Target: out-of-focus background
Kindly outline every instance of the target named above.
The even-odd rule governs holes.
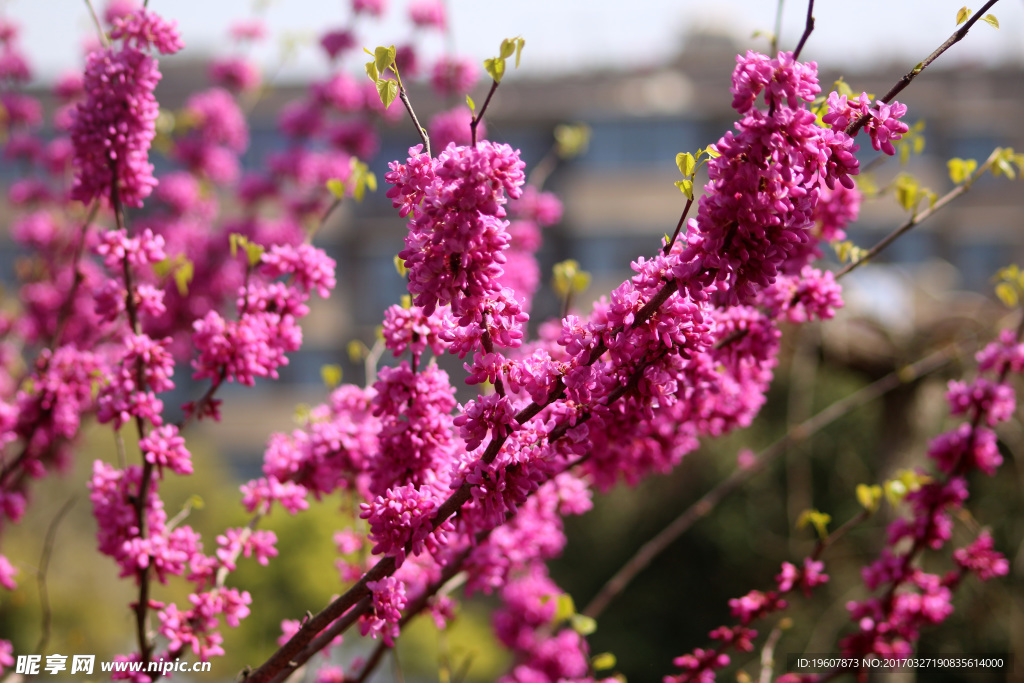
[[[638,547],[734,468],[741,448],[761,449],[813,412],[940,348],[959,343],[962,352],[945,369],[850,414],[789,453],[780,464],[751,482],[656,561],[603,615],[591,640],[594,652],[614,651],[620,671],[633,681],[661,680],[673,657],[705,643],[708,631],[728,619],[727,599],[770,584],[780,562],[803,557],[814,539],[793,525],[802,509],[820,507],[840,522],[857,513],[854,486],[922,462],[927,438],[944,426],[944,381],[971,370],[970,352],[1008,318],[991,294],[991,278],[999,268],[1024,260],[1024,197],[1019,180],[985,178],[963,197],[843,282],[847,306],[835,323],[790,331],[765,413],[754,427],[693,452],[671,476],[613,492],[581,519],[570,520],[570,545],[552,573],[581,607]],[[586,298],[605,294],[630,274],[629,261],[657,249],[662,235],[672,231],[681,209],[674,155],[711,144],[733,125],[729,79],[737,52],[767,49],[776,27],[776,3],[765,0],[596,2],[583,0],[449,1],[447,34],[414,33],[405,15],[406,3],[393,0],[383,21],[358,20],[356,26],[367,45],[413,42],[426,62],[449,51],[482,62],[506,36],[525,37],[522,68],[506,77],[487,115],[488,138],[518,146],[529,165],[546,157],[556,125],[583,122],[592,132],[586,152],[554,169],[547,185],[566,205],[562,223],[547,230],[539,258],[545,283],[554,263],[573,257],[594,277]],[[201,475],[167,486],[169,509],[197,495],[205,502],[190,518],[207,535],[244,522],[236,484],[257,475],[268,434],[292,428],[295,407],[323,400],[322,365],[341,364],[346,381],[362,382],[362,366],[345,352],[352,339],[371,344],[383,310],[404,293],[393,264],[406,228],[380,189],[359,206],[343,208],[317,239],[339,263],[339,288],[306,325],[306,343],[274,383],[223,390],[225,423],[189,434]],[[888,190],[898,173],[909,173],[939,194],[951,189],[945,162],[954,157],[984,160],[995,146],[1024,147],[1024,5],[1005,1],[993,9],[1003,28],[981,24],[897,98],[909,106],[908,123],[924,120],[925,147],[902,168],[892,159],[875,167],[868,182],[880,195],[867,201],[848,237],[867,248],[907,218]],[[252,169],[285,143],[275,124],[282,106],[302,96],[309,81],[328,73],[316,36],[350,20],[346,2],[151,1],[150,8],[178,21],[188,49],[161,62],[160,106],[173,110],[205,83],[207,61],[221,51],[231,22],[259,15],[272,36],[248,54],[263,67],[266,89],[250,110],[251,145],[242,162]],[[76,494],[73,512],[59,527],[49,576],[53,650],[101,655],[131,649],[128,585],[116,580],[113,565],[95,554],[84,479],[90,458],[82,457],[80,469],[38,490],[53,506],[36,511],[3,542],[29,566],[38,557],[57,508]],[[960,0],[901,0],[843,3],[817,2],[816,25],[802,58],[819,60],[823,88],[842,76],[855,92],[883,93],[954,31]],[[922,640],[922,652],[1009,653],[1024,643],[1022,499],[1024,428],[1016,419],[1001,434],[1007,471],[974,489],[978,523],[995,525],[997,542],[1013,562],[1012,576],[984,588],[966,586],[958,597],[966,607]],[[213,665],[217,680],[229,680],[244,664],[257,664],[272,650],[279,621],[319,608],[338,588],[331,538],[337,505],[327,501],[302,518],[268,520],[281,539],[281,555],[268,568],[242,567],[236,581],[255,595],[254,616],[225,637],[230,657]],[[8,0],[1,11],[22,28],[23,48],[37,72],[29,90],[46,101],[49,84],[82,62],[84,40],[95,34],[84,3],[74,0]],[[856,567],[878,550],[885,514],[855,530],[835,552],[832,584],[795,613],[795,625],[781,640],[776,653],[834,651],[836,638],[848,625],[843,604],[857,595]],[[436,680],[438,653],[466,667],[466,680],[493,680],[505,662],[486,632],[486,603],[468,605],[448,641],[417,623],[399,650],[406,680]],[[40,611],[33,581],[23,579],[22,588],[0,607],[0,632],[25,651],[38,638]],[[406,119],[380,129],[381,143],[371,167],[382,181],[388,163],[419,141]],[[789,0],[783,6],[780,47],[791,50],[803,29],[807,5]],[[422,118],[454,105],[414,84],[410,95]],[[533,306],[534,321],[557,315],[561,304],[546,285]],[[0,234],[0,271],[7,280],[22,255]],[[0,163],[0,184],[18,178],[16,165]],[[98,432],[89,447],[108,451],[109,435]],[[361,76],[362,57],[354,55],[350,71]],[[488,85],[481,81],[472,94],[479,104]],[[195,391],[180,377],[182,401]],[[395,671],[384,668],[376,680],[391,680]],[[870,165],[876,154],[867,148],[861,162]],[[920,680],[946,680],[939,672]]]

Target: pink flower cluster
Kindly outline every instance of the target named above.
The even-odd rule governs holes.
[[[509,145],[481,142],[475,147],[448,146],[436,159],[424,159],[419,147],[411,149],[408,164],[392,163],[385,180],[394,186],[387,193],[396,207],[412,214],[405,248],[400,255],[409,271],[409,289],[417,305],[429,316],[437,305],[451,304],[453,315],[467,321],[474,319],[487,307],[486,302],[501,293],[495,279],[501,275],[502,253],[509,241],[504,207],[508,197],[519,198],[524,180],[523,163]]]
[[[782,564],[781,571],[775,578],[777,590],[764,592],[755,590],[741,597],[729,601],[731,615],[739,621],[736,625],[719,627],[709,632],[709,637],[718,643],[713,649],[699,648],[674,660],[674,665],[683,671],[677,674],[663,677],[663,683],[706,683],[715,680],[715,672],[729,665],[731,659],[726,652],[732,648],[742,653],[754,650],[753,639],[757,637],[757,631],[748,626],[754,622],[786,609],[789,605],[781,596],[800,587],[807,596],[816,587],[825,583],[830,579],[823,571],[823,562],[807,557],[800,568],[788,562]]]
[[[1008,375],[1024,371],[1024,347],[1008,329],[978,354],[979,369],[996,377],[995,381],[981,376],[970,383],[952,382],[947,397],[953,415],[963,415],[968,421],[934,439],[928,453],[945,477],[926,480],[905,496],[912,516],[895,520],[888,526],[888,542],[880,557],[862,570],[865,583],[870,591],[882,590],[880,595],[848,603],[847,607],[859,630],[842,640],[843,652],[852,655],[911,654],[923,627],[943,622],[952,612],[952,593],[969,572],[984,581],[1009,573],[1009,562],[996,550],[989,532],[983,532],[969,545],[951,553],[957,568],[942,576],[925,571],[914,561],[925,549],[940,550],[951,540],[954,514],[962,507],[968,495],[968,476],[977,469],[991,476],[1002,462],[992,427],[1007,420],[1014,413],[1014,392],[1007,382]]]
[[[145,10],[140,10],[116,21],[111,37],[121,41],[118,47],[101,48],[88,54],[84,83],[87,99],[77,106],[70,133],[75,151],[74,161],[76,172],[71,198],[87,203],[102,197],[114,204],[138,207],[157,184],[147,155],[155,133],[155,124],[159,108],[153,93],[160,78],[156,60],[145,51],[153,48],[164,54],[172,54],[183,46],[174,25]]]
[[[751,52],[739,57],[733,76],[734,107],[744,118],[714,146],[714,156],[708,163],[709,179],[695,220],[690,221],[685,254],[675,272],[682,288],[705,288],[715,283],[718,297],[730,303],[750,303],[757,291],[773,283],[779,273],[799,273],[816,250],[802,246],[810,243],[820,194],[837,186],[853,189],[852,175],[857,174],[856,143],[840,129],[841,118],[835,118],[835,129],[820,128],[807,105],[819,91],[815,64],[795,62],[790,53],[780,53],[776,60]],[[908,128],[897,120],[907,108],[894,104],[872,115],[877,125],[869,129],[874,145],[887,153],[894,153],[890,140],[898,140]],[[822,218],[818,238],[842,226],[834,209]],[[763,94],[768,111],[754,106]]]
[[[334,271],[335,263],[323,251],[308,245],[296,247],[278,245],[262,255],[259,267],[240,292],[236,303],[237,319],[229,321],[213,310],[195,322],[192,341],[199,354],[193,362],[195,379],[208,378],[216,385],[228,380],[251,386],[257,377],[277,377],[277,368],[288,363],[286,353],[297,350],[301,346],[302,334],[298,321],[310,311],[305,303],[314,291],[324,297],[335,285]],[[288,282],[266,280],[287,275]]]

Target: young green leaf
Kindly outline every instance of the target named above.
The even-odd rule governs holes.
[[[1003,304],[1009,308],[1015,308],[1019,302],[1019,294],[1016,288],[1007,282],[1000,282],[995,287],[995,294]]]
[[[693,181],[689,179],[684,179],[674,183],[677,188],[686,196],[688,200],[693,200]]]
[[[500,83],[505,71],[505,60],[501,58],[490,58],[485,60],[484,61],[484,67],[486,71],[496,83]]]
[[[332,178],[327,181],[326,186],[329,191],[336,199],[340,200],[344,199],[345,191],[345,184],[338,178]]]
[[[921,189],[916,179],[908,175],[900,175],[895,182],[895,193],[898,203],[906,210],[910,210],[917,204],[920,190]]]
[[[676,164],[683,176],[688,178],[693,176],[696,168],[696,162],[694,157],[690,152],[676,154]]]
[[[556,611],[553,619],[553,623],[558,624],[569,620],[576,612],[575,604],[571,596],[565,592],[557,596]]]
[[[597,622],[591,617],[580,614],[573,614],[570,620],[571,628],[581,635],[586,636],[593,634],[597,629]]]
[[[797,528],[803,528],[809,525],[814,527],[819,537],[823,540],[828,537],[827,527],[831,520],[831,516],[817,510],[809,509],[804,511],[800,514],[796,523]]]
[[[264,246],[251,242],[247,242],[244,246],[248,262],[250,266],[254,266],[259,263],[265,250]]]
[[[408,270],[405,265],[405,261],[399,255],[395,255],[394,260],[393,258],[394,265],[400,277],[405,278],[408,272]]]
[[[365,70],[367,75],[370,79],[376,83],[379,79],[379,71],[373,61],[365,63]]]
[[[188,286],[191,282],[194,276],[194,263],[185,257],[180,264],[175,270],[173,275],[175,283],[180,295],[186,296],[188,292]]]
[[[590,283],[591,277],[589,273],[581,269],[577,261],[571,259],[557,263],[553,268],[554,277],[553,287],[558,295],[563,299],[571,293],[580,293],[586,290]]]
[[[594,671],[599,671],[608,670],[614,668],[617,663],[617,659],[613,653],[605,652],[593,656],[591,660],[591,666]]]
[[[395,63],[396,49],[393,45],[389,47],[377,47],[374,52],[374,62],[378,72],[382,73]]]
[[[869,513],[874,514],[878,509],[880,505],[883,493],[881,487],[877,485],[858,484],[856,488],[856,497],[861,506]]]
[[[466,102],[472,114],[475,116],[475,104],[472,98],[467,94],[466,97]]]
[[[384,104],[385,108],[389,108],[398,95],[398,85],[396,81],[389,79],[381,79],[376,82],[376,88],[382,103]]]
[[[957,13],[956,20],[956,24],[959,25],[965,22],[969,18],[973,11],[964,6]]]
[[[588,150],[591,128],[585,124],[560,124],[554,128],[554,136],[556,143],[556,153],[558,157],[564,160],[580,156]]]
[[[342,369],[340,365],[334,364],[328,364],[321,367],[321,377],[326,387],[332,390],[340,385],[342,378]]]
[[[525,45],[525,41],[522,37],[518,37],[515,39],[516,47],[516,52],[515,54],[516,58],[515,65],[518,70],[520,65],[521,55],[523,49]]]
[[[998,19],[992,14],[987,14],[981,19],[992,26],[997,29],[1001,28],[1000,27]]]
[[[501,43],[499,51],[499,55],[501,59],[506,59],[514,55],[516,51],[516,47],[514,39],[504,39]]]

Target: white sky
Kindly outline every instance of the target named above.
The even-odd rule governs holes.
[[[777,0],[447,0],[456,51],[481,60],[494,54],[502,38],[522,35],[527,41],[522,69],[530,73],[561,72],[593,65],[656,65],[674,52],[686,31],[707,26],[731,31],[744,45],[765,50],[766,40],[750,38],[754,30],[773,31]],[[955,15],[966,0],[817,0],[815,14],[818,24],[802,56],[832,65],[852,67],[894,60],[910,68],[955,31]],[[84,0],[0,0],[0,10],[22,26],[22,44],[39,76],[47,80],[80,62],[82,37],[92,31]],[[253,16],[254,0],[150,0],[150,8],[178,21],[188,48],[194,53],[215,51],[227,44],[226,31],[233,20]],[[269,68],[277,65],[282,35],[312,36],[347,23],[349,0],[266,0],[265,18],[273,36],[255,55]],[[941,61],[947,65],[957,61],[1024,62],[1024,1],[1002,0],[992,10],[1001,23],[1000,31],[981,23]],[[406,42],[412,33],[405,16],[408,0],[389,0],[389,18],[380,25],[364,19],[359,26],[368,46]],[[803,28],[807,0],[785,0],[782,47],[792,49]],[[319,51],[307,45],[282,73],[287,78],[317,73],[325,65]],[[445,43],[438,35],[423,35],[419,44],[428,55],[440,53]],[[94,0],[101,8],[106,0]]]

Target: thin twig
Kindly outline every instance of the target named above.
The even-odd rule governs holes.
[[[110,47],[110,42],[106,32],[102,29],[102,24],[91,0],[84,0],[97,30],[101,44],[106,48]]]
[[[59,524],[77,501],[77,495],[74,495],[64,503],[51,522],[47,530],[37,572],[37,581],[41,612],[41,634],[34,650],[37,653],[42,653],[49,639],[51,632],[52,613],[49,600],[47,580],[48,568],[55,544],[56,535]]]
[[[784,0],[778,0],[775,21],[774,33],[770,42],[770,51],[771,55],[775,55],[777,52],[780,44],[781,36],[782,23]]]
[[[428,157],[432,156],[429,137],[426,130],[420,123],[417,117],[404,87],[399,82],[399,96],[411,118],[424,145],[424,150]]]
[[[805,26],[804,31],[793,53],[793,57],[794,61],[797,60],[814,28],[815,20],[813,16],[814,0],[809,0]]]
[[[771,683],[774,666],[774,654],[775,648],[782,634],[783,629],[780,625],[776,625],[772,630],[765,642],[761,651],[760,660],[761,668],[760,670],[759,683]]]
[[[498,87],[499,83],[496,79],[492,84],[478,114],[474,114],[470,123],[471,133],[471,144],[475,147],[477,143],[477,128],[484,115],[493,96]]]
[[[836,273],[835,278],[838,279],[843,277],[875,257],[903,234],[926,220],[955,199],[968,191],[976,180],[992,166],[1000,150],[995,150],[988,158],[969,178],[936,201],[926,209],[919,213],[915,213],[905,222],[875,245],[860,258],[848,264]]]
[[[248,683],[275,683],[283,680],[345,629],[371,604],[368,584],[392,575],[396,569],[395,557],[388,556],[382,558],[343,594],[303,624],[297,632],[259,667],[248,676]],[[465,481],[439,507],[431,523],[434,530],[459,511],[470,500],[472,485]],[[678,290],[675,280],[667,280],[649,302],[636,313],[629,329],[634,329],[644,324]],[[560,378],[554,381],[546,400],[531,403],[516,414],[515,419],[521,425],[538,415],[545,407],[564,396],[565,387]],[[492,437],[480,459],[482,463],[489,464],[494,461],[509,436],[506,432]],[[599,342],[588,354],[580,366],[591,366],[608,348]],[[611,332],[613,336],[625,326]]]
[[[693,203],[693,198],[688,198],[674,232],[670,239],[666,243],[663,248],[663,254],[667,256],[669,254],[674,243],[678,237],[685,222],[688,213]]]
[[[965,37],[972,26],[985,15],[985,13],[999,0],[990,0],[975,13],[943,43],[924,60],[900,79],[878,102],[888,103],[905,88],[926,68],[948,49]],[[852,137],[856,135],[870,119],[870,113],[861,116],[849,125],[845,133]]]
[[[941,368],[958,355],[961,349],[955,345],[935,353],[912,365],[895,371],[847,397],[836,402],[793,428],[783,437],[761,452],[751,467],[738,470],[709,491],[636,552],[600,590],[581,613],[596,619],[612,601],[649,565],[696,522],[707,515],[723,500],[740,489],[746,482],[795,445],[805,440],[839,418],[897,388]]]

